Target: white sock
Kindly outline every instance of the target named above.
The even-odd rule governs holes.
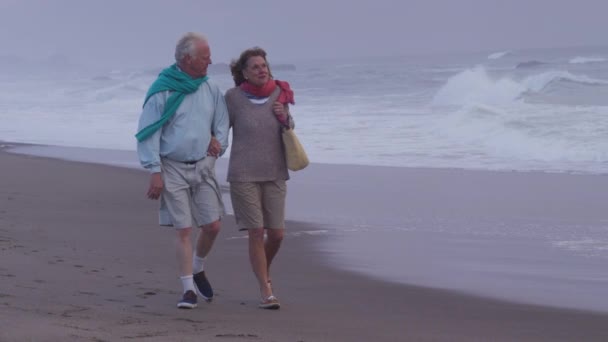
[[[193,275],[188,275],[186,276],[181,276],[180,279],[181,280],[184,292],[184,293],[188,291],[189,290],[191,290],[196,293],[195,287],[194,286]]]
[[[198,257],[196,254],[193,257],[193,274],[196,274],[203,271],[204,269],[204,262],[205,258]]]

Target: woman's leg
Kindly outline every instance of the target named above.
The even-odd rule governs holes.
[[[249,237],[249,255],[252,269],[257,279],[260,290],[260,294],[263,299],[267,298],[272,295],[272,291],[268,283],[268,266],[264,244],[264,228],[254,228],[252,229],[248,229]]]
[[[274,258],[279,251],[284,234],[284,229],[267,229],[266,234],[267,232],[267,238],[264,246],[267,265],[267,276],[270,280],[270,266]]]
[[[264,224],[267,236],[265,247],[265,251],[267,262],[267,270],[268,276],[270,279],[270,266],[280,248],[284,236],[285,220],[284,221],[285,214],[286,182],[282,180],[262,182],[262,209],[264,217]]]

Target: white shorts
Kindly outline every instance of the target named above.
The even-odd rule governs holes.
[[[202,226],[221,219],[225,212],[219,185],[216,180],[215,169],[216,158],[209,156],[193,164],[173,161],[164,157],[161,161],[161,175],[164,185],[163,191],[160,199],[159,224],[163,226],[172,226],[177,229]]]

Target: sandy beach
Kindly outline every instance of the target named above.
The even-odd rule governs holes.
[[[247,257],[246,241],[236,228],[232,217],[226,217],[220,236],[208,259],[206,269],[218,296],[212,303],[201,303],[197,309],[186,311],[176,309],[175,304],[180,295],[173,250],[173,232],[156,225],[156,202],[144,199],[148,178],[144,171],[11,154],[0,150],[1,179],[0,184],[0,341],[108,341],[131,340],[156,341],[451,341],[608,341],[608,314],[505,302],[441,290],[384,282],[332,267],[328,261],[329,256],[314,248],[325,236],[301,235],[295,238],[288,235],[274,267],[273,282],[283,305],[280,311],[264,311],[257,308],[257,291]],[[289,232],[315,229],[306,222],[288,222]]]

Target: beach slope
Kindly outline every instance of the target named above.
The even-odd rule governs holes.
[[[324,236],[288,235],[274,268],[273,283],[284,307],[277,312],[257,309],[257,291],[247,258],[247,245],[242,233],[237,232],[232,216],[226,218],[218,241],[208,259],[206,269],[218,295],[212,303],[200,303],[198,309],[186,311],[176,309],[175,304],[180,295],[173,250],[173,231],[156,226],[156,202],[145,199],[148,177],[143,171],[10,154],[0,150],[1,175],[0,180],[0,341],[107,341],[130,340],[161,341],[446,341],[608,341],[608,315],[588,312],[509,303],[427,288],[387,283],[328,267],[327,256],[313,247]],[[289,222],[290,232],[309,229],[306,223]]]

